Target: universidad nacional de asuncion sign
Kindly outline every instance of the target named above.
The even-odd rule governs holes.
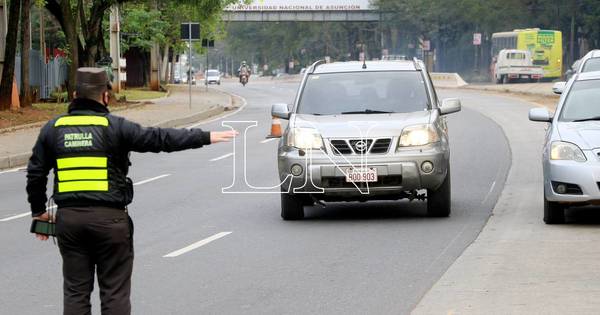
[[[374,9],[369,0],[255,0],[248,4],[241,4],[231,5],[226,8],[225,11],[353,11],[372,10]]]

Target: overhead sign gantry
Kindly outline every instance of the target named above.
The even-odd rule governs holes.
[[[378,21],[382,18],[380,12],[371,4],[369,0],[255,0],[248,4],[241,3],[228,6],[222,18],[227,21],[247,21],[266,22],[270,21],[274,22],[285,21]]]

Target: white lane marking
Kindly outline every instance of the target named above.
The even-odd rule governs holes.
[[[259,143],[263,144],[276,140],[280,139],[278,138],[269,138],[264,140],[263,140]]]
[[[30,215],[31,215],[31,212],[27,212],[25,213],[24,213],[16,215],[2,219],[0,219],[0,222],[4,222],[20,218]]]
[[[222,92],[227,93],[234,96],[239,98],[242,100],[242,104],[238,109],[231,113],[221,116],[215,118],[207,121],[203,121],[187,127],[187,129],[190,129],[195,128],[202,125],[207,124],[224,119],[228,117],[236,114],[242,110],[246,107],[248,103],[246,99],[236,94],[228,92],[226,92],[219,90]]]
[[[142,185],[162,178],[170,176],[172,174],[164,174],[159,176],[158,176],[141,181],[133,184],[135,186]],[[31,214],[31,212],[27,212],[1,219],[0,218],[0,222],[4,222],[20,218],[25,217]],[[55,205],[53,206],[49,207],[45,210],[55,209],[57,206]]]
[[[2,219],[0,219],[0,222],[6,222],[12,220],[17,219],[31,215],[31,212],[27,212],[23,213]],[[45,209],[48,210],[54,209],[57,207],[55,204],[54,206],[48,207]]]
[[[217,161],[227,158],[234,155],[232,154],[234,153],[229,153],[224,155],[210,160],[210,162],[214,162]]]
[[[159,176],[158,176],[137,182],[133,184],[135,186],[142,185],[159,179],[170,176],[172,174],[164,174]]]
[[[496,181],[494,181],[491,186],[487,194],[484,199],[481,203],[481,204],[485,204],[485,203],[490,196],[493,191],[494,187],[495,189]]]
[[[198,248],[228,235],[232,233],[233,232],[221,232],[214,235],[199,241],[188,246],[170,253],[163,256],[163,258],[172,257],[176,257],[181,255]]]
[[[0,174],[11,173],[22,171],[26,170],[26,168],[20,167],[22,168],[7,169],[9,170],[0,171]]]

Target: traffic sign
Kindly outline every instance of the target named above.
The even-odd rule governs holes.
[[[182,23],[181,26],[181,39],[190,41],[193,40],[200,40],[200,24],[198,23],[191,23],[187,22],[189,23]]]
[[[431,47],[430,42],[431,41],[427,40],[419,39],[420,45],[419,43],[420,49],[422,49],[424,51],[429,51]]]
[[[473,36],[473,45],[477,46],[481,45],[482,41],[482,34],[480,33],[474,33]]]

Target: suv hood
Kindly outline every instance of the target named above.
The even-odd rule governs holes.
[[[340,138],[371,137],[375,138],[384,137],[398,137],[404,128],[411,125],[422,124],[426,124],[430,122],[431,111],[421,111],[423,112],[383,114],[359,114],[337,115],[326,115],[322,116],[303,114],[296,114],[293,119],[294,127],[315,128],[320,132],[323,138]]]
[[[581,149],[586,150],[595,149],[600,148],[600,121],[589,121],[587,122],[564,122],[559,124],[558,129],[559,134],[562,141],[570,142],[578,145]]]

